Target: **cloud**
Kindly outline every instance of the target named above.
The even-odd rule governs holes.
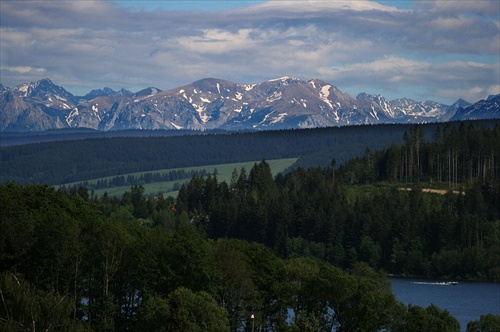
[[[25,66],[19,66],[15,67],[1,67],[1,70],[9,71],[11,72],[23,74],[32,73],[44,73],[46,70],[43,68],[36,68]]]
[[[302,14],[310,12],[315,13],[326,10],[332,10],[336,11],[340,10],[365,11],[399,11],[393,6],[388,6],[382,5],[374,1],[367,1],[363,0],[351,1],[323,0],[271,0],[264,3],[242,10],[247,12],[254,11],[264,11],[277,10],[281,12],[286,11]]]
[[[493,85],[489,86],[473,86],[466,89],[448,88],[442,87],[438,87],[436,91],[436,95],[443,96],[455,99],[457,95],[463,96],[461,98],[468,101],[472,100],[473,101],[477,101],[482,99],[486,99],[486,96],[495,95],[499,93],[500,89],[500,85]]]
[[[426,97],[449,102],[466,92],[478,99],[486,97],[479,95],[498,88],[500,34],[498,16],[491,14],[498,1],[459,1],[450,6],[448,1],[416,1],[413,10],[402,10],[372,1],[291,1],[275,0],[250,6],[222,11],[171,11],[158,9],[154,11],[134,10],[121,7],[110,1],[1,1],[0,51],[1,55],[1,82],[7,86],[14,86],[30,79],[49,77],[55,82],[83,93],[98,87],[137,89],[153,85],[161,89],[173,88],[206,77],[216,77],[243,83],[254,83],[276,77],[289,75],[305,79],[319,78],[336,85],[341,89],[361,88],[371,93],[394,93],[400,91],[424,91],[428,96],[416,95],[406,97]],[[43,68],[45,72],[37,72],[26,68]]]
[[[232,52],[236,52],[244,50],[250,50],[259,45],[256,45],[256,38],[250,36],[252,29],[241,29],[234,32],[228,31],[221,29],[208,29],[202,31],[202,35],[198,36],[188,36],[177,38],[175,41],[184,51],[205,54],[226,54]]]
[[[420,10],[430,12],[434,14],[444,15],[448,16],[453,15],[453,16],[460,15],[477,15],[483,17],[489,17],[498,19],[498,13],[500,9],[500,5],[498,1],[494,0],[416,0],[414,6],[416,10]]]
[[[438,98],[448,98],[454,100],[459,96],[467,100],[476,101],[489,95],[500,93],[500,87],[499,82],[500,72],[498,64],[488,64],[472,62],[455,61],[440,63],[412,60],[394,56],[390,56],[370,62],[357,64],[336,68],[325,68],[325,75],[332,77],[337,81],[342,81],[354,86],[369,87],[369,80],[394,91],[405,90],[412,87],[425,91],[427,99]]]

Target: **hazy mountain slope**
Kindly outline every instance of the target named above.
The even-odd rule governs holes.
[[[318,80],[305,81],[289,77],[284,77],[257,84],[241,84],[213,78],[206,78],[178,88],[163,91],[157,88],[151,87],[135,93],[125,90],[115,91],[109,88],[95,89],[81,97],[74,96],[62,87],[56,85],[48,79],[11,88],[0,86],[0,131],[39,131],[61,128],[88,128],[102,131],[136,129],[245,130],[250,129],[256,130],[325,127],[363,124],[440,122],[450,120],[500,118],[498,95],[471,105],[462,99],[450,106],[431,101],[419,102],[405,98],[388,101],[382,96],[363,93],[354,98],[328,83]]]

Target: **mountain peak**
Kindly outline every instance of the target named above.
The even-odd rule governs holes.
[[[471,105],[471,103],[470,103],[465,100],[461,98],[460,98],[450,106],[450,109],[453,109],[458,110],[459,108],[463,108],[467,107]]]
[[[76,98],[62,87],[55,84],[48,78],[45,78],[35,82],[23,84],[18,86],[14,89],[14,92],[21,97],[28,98],[42,102],[45,106],[66,109],[71,109],[70,104],[76,103]]]
[[[300,79],[288,76],[284,76],[282,77],[268,80],[267,82],[278,82],[286,83],[301,82],[301,80]]]
[[[56,85],[47,77],[45,78],[44,78],[38,81],[38,83],[43,84],[47,84]]]
[[[212,93],[217,91],[219,93],[222,86],[234,86],[238,84],[226,80],[215,78],[204,78],[182,87],[182,89],[185,89],[190,86],[191,87],[195,89],[201,90],[212,91]]]
[[[105,97],[114,96],[120,94],[122,94],[120,89],[118,92],[108,87],[104,87],[103,89],[96,89],[92,90],[84,96],[81,98],[87,100],[91,100],[98,97]]]
[[[154,87],[149,87],[145,89],[139,91],[134,94],[135,97],[143,97],[155,95],[158,93],[162,91],[162,90],[159,89]]]
[[[117,94],[115,93],[117,92],[112,89],[108,87],[104,87],[102,91],[107,95],[112,95]]]
[[[122,88],[116,93],[121,95],[124,96],[133,96],[133,92],[130,91],[126,89]]]
[[[360,92],[356,97],[356,99],[374,99],[385,98],[380,94],[369,94],[364,92]]]

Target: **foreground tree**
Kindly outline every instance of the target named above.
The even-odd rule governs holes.
[[[182,287],[177,289],[169,295],[168,300],[169,309],[168,316],[169,320],[165,330],[174,332],[179,331],[189,331],[198,332],[206,331],[223,332],[229,330],[229,323],[226,310],[220,307],[208,293],[202,292],[195,293],[186,288]]]
[[[243,241],[231,240],[224,239],[218,241],[215,245],[217,267],[220,272],[220,282],[217,288],[217,297],[221,306],[229,312],[230,331],[236,331],[244,326],[249,314],[248,310],[254,300],[257,296],[257,290],[251,276],[252,269],[247,256],[238,248],[244,245]]]
[[[481,315],[479,320],[468,322],[466,332],[496,332],[500,331],[500,316],[491,314]]]
[[[229,322],[226,310],[218,305],[216,301],[207,293],[202,291],[196,293],[184,287],[179,287],[166,298],[158,295],[152,295],[147,297],[143,306],[140,311],[140,316],[138,324],[138,330],[143,331],[159,331],[170,332],[185,331],[200,332],[205,331],[224,332],[229,331]]]
[[[56,292],[50,292],[39,290],[21,277],[10,273],[5,273],[1,275],[0,284],[0,291],[2,303],[0,311],[0,330],[5,331],[49,331],[53,330],[66,331],[84,331],[83,324],[70,318],[73,310],[73,305],[70,297],[62,296]]]
[[[374,195],[378,204],[366,195],[360,200],[345,200],[347,206],[355,201],[360,211],[347,212],[348,226],[342,224],[340,215],[336,221],[325,217],[341,208],[329,203],[343,195],[327,195],[331,182],[321,177],[321,169],[306,174],[307,185],[300,184],[301,176],[292,176],[294,183],[284,187],[288,193],[280,197],[290,197],[288,218],[294,218],[293,208],[303,218],[297,223],[323,218],[317,229],[331,230],[332,234],[325,237],[336,241],[334,246],[312,241],[317,235],[285,242],[281,249],[292,257],[282,258],[264,244],[235,239],[206,239],[201,235],[206,228],[199,223],[212,224],[213,218],[203,210],[175,212],[169,215],[168,225],[147,223],[142,219],[119,218],[113,213],[123,207],[122,202],[85,200],[79,193],[70,194],[45,186],[20,186],[12,184],[0,187],[0,277],[0,330],[41,329],[78,330],[84,328],[102,331],[111,330],[218,331],[250,329],[253,322],[259,331],[319,330],[324,331],[415,331],[424,330],[457,331],[457,322],[447,312],[432,306],[428,308],[407,307],[395,300],[385,275],[369,267],[383,257],[394,257],[394,265],[417,249],[422,252],[427,247],[418,225],[408,225],[408,241],[392,244],[390,239],[397,234],[390,232],[390,222],[383,224],[379,209],[367,209],[371,206],[388,206],[382,194]],[[489,224],[482,243],[486,248],[497,246],[499,223]],[[314,256],[327,254],[331,257],[350,257],[348,272]],[[423,193],[418,201],[425,216],[430,210]],[[404,200],[410,194],[392,191],[389,197]],[[394,250],[384,250],[384,232],[388,234],[388,243]],[[261,194],[249,194],[249,201],[262,199]],[[322,186],[324,195],[316,196],[314,189]],[[404,212],[409,206],[395,200]],[[356,263],[358,253],[367,263]],[[266,219],[271,222],[273,213],[268,213]],[[307,250],[310,257],[299,257]],[[333,222],[332,227],[325,227],[329,220]],[[350,247],[345,251],[339,249],[345,245]]]
[[[403,318],[403,322],[401,326],[399,326],[398,331],[406,332],[421,331],[431,331],[454,332],[460,332],[460,324],[455,318],[451,316],[447,310],[442,310],[434,305],[424,308],[417,306],[410,305]]]

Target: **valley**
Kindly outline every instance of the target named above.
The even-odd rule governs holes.
[[[181,185],[186,183],[190,180],[192,176],[208,176],[206,175],[216,176],[218,181],[230,183],[233,175],[235,171],[239,172],[242,169],[250,170],[255,164],[260,162],[259,159],[254,161],[214,165],[204,165],[196,167],[155,170],[148,172],[144,172],[125,174],[121,175],[124,182],[126,178],[132,177],[135,178],[141,178],[142,180],[131,182],[121,186],[119,185],[115,186],[111,185],[105,188],[96,188],[99,182],[107,181],[111,182],[115,177],[92,179],[81,182],[68,183],[58,187],[64,190],[69,190],[73,187],[77,188],[84,187],[93,192],[94,196],[101,197],[106,193],[111,197],[121,197],[135,185],[139,185],[143,186],[145,195],[156,195],[160,192],[166,196],[171,196],[175,197]],[[293,165],[297,160],[297,158],[290,158],[286,159],[270,160],[265,161],[270,165],[271,171],[274,176],[284,171]],[[172,173],[181,172],[187,175],[176,180],[170,181],[155,181],[154,178],[156,174],[160,175]],[[144,180],[147,175],[151,175],[151,181]]]

